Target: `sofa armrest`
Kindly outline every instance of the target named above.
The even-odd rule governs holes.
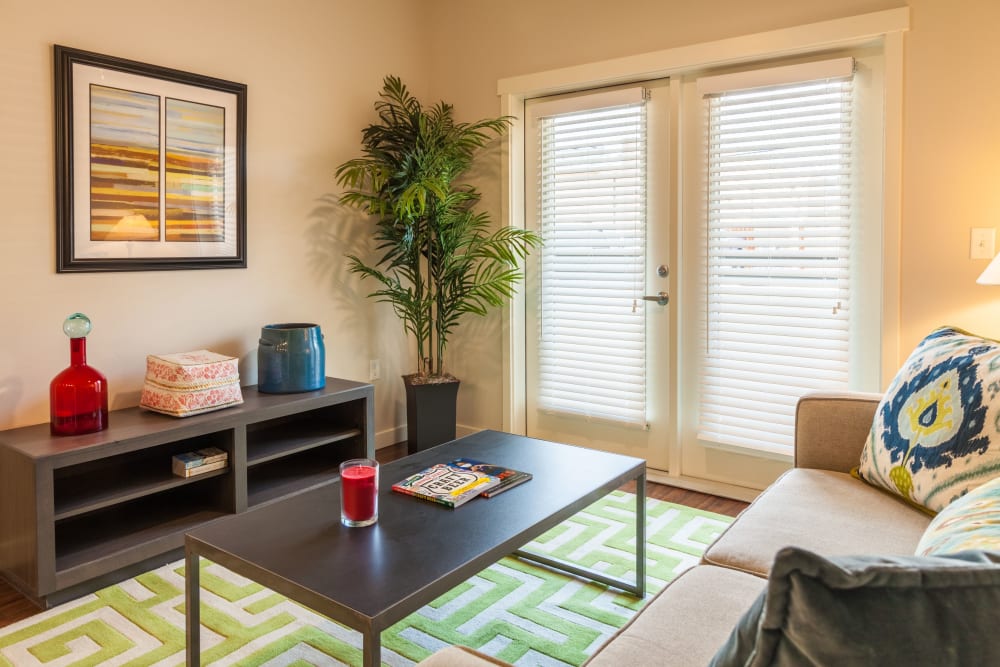
[[[882,394],[855,392],[815,392],[803,396],[797,404],[795,432],[794,465],[798,468],[811,468],[847,472],[858,465],[863,447],[872,425],[876,409]]]

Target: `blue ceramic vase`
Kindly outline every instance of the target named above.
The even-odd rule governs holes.
[[[325,349],[323,336],[319,325],[308,323],[282,323],[262,326],[258,349],[258,391],[266,393],[292,393],[316,390],[325,387]]]

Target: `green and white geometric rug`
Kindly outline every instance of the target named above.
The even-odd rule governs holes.
[[[465,644],[518,665],[580,665],[667,582],[696,563],[707,545],[731,522],[731,518],[670,503],[647,500],[647,598],[640,599],[508,556],[383,633],[383,664],[394,666],[411,665],[447,644]],[[82,667],[91,665],[166,666],[184,665],[184,561],[179,561],[0,629],[0,666]],[[203,558],[202,582],[203,663],[218,666],[360,665],[361,636]],[[528,545],[530,550],[604,571],[617,578],[634,576],[634,495],[616,491]]]

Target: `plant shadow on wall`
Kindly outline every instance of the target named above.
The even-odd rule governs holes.
[[[388,368],[402,368],[409,364],[403,331],[396,335],[388,335],[396,332],[393,314],[387,306],[377,306],[366,299],[367,294],[358,280],[349,273],[344,253],[375,259],[374,243],[366,226],[367,217],[359,211],[341,204],[336,194],[326,194],[318,198],[310,214],[310,223],[305,234],[309,245],[307,260],[311,273],[326,285],[334,306],[337,340],[332,345],[327,333],[328,351],[332,349],[336,359],[347,365],[354,364],[355,372],[347,371],[345,377],[368,377],[367,359],[381,359],[382,373]],[[402,390],[376,390],[376,414],[389,414],[392,426],[399,424],[404,406]],[[342,347],[346,336],[368,347]]]
[[[474,211],[481,197],[477,188],[457,180],[467,174],[479,151],[507,131],[510,119],[505,116],[466,123],[455,122],[452,106],[441,101],[426,109],[396,76],[387,76],[375,108],[380,121],[363,129],[362,137],[363,156],[345,162],[336,170],[336,180],[345,190],[339,201],[368,215],[365,223],[376,244],[376,259],[367,262],[356,254],[348,254],[350,271],[377,284],[370,297],[390,304],[415,345],[418,368],[404,378],[407,394],[408,449],[411,453],[454,438],[458,380],[448,373],[443,359],[449,338],[466,314],[483,316],[509,299],[522,275],[517,265],[541,239],[527,230],[505,227],[494,229],[488,213]]]
[[[463,319],[462,324],[448,342],[448,352],[449,372],[462,379],[458,407],[478,404],[481,410],[494,405],[499,410],[499,403],[493,400],[492,386],[498,386],[502,373],[501,339],[503,323],[503,308],[494,308],[484,317],[471,317]],[[482,192],[481,206],[495,212],[500,206],[501,141],[492,141],[477,154],[476,160],[466,173],[466,181],[476,185]],[[478,414],[470,423],[492,423],[484,420],[487,414]],[[491,393],[484,397],[483,391]]]
[[[373,242],[364,228],[366,217],[361,212],[341,204],[337,194],[325,194],[317,200],[317,204],[310,213],[311,223],[307,230],[307,238],[309,245],[308,261],[311,271],[321,279],[328,282],[334,303],[338,306],[338,328],[344,328],[361,336],[378,329],[371,309],[362,307],[365,302],[366,294],[356,280],[343,270],[345,252],[357,256],[374,258]]]

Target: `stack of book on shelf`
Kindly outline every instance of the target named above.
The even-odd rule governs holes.
[[[529,473],[465,458],[459,458],[446,463],[436,464],[392,485],[394,491],[439,503],[454,508],[459,506],[478,496],[491,497],[531,479],[533,475]]]
[[[172,457],[173,474],[181,477],[189,477],[225,468],[228,463],[228,452],[215,447],[209,447],[190,452],[180,453]]]

